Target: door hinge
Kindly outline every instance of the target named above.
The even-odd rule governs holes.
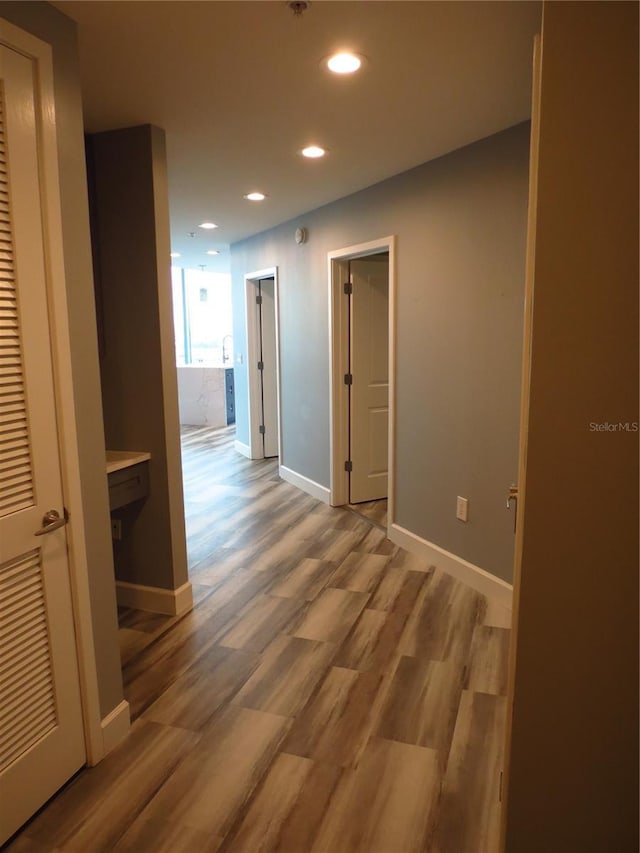
[[[353,286],[351,282],[345,282],[344,285],[344,294],[347,295],[351,295],[353,292]]]
[[[344,375],[344,384],[350,387],[353,383],[353,378],[352,374],[349,373]]]
[[[263,301],[263,299],[262,295],[257,295],[256,298],[256,304],[258,305],[262,305]]]
[[[345,471],[348,472],[352,472],[352,462],[351,460],[347,460],[346,462],[345,460]]]
[[[260,425],[259,428],[259,433],[262,435],[264,435],[266,431],[265,429],[265,425]]]
[[[258,361],[258,369],[259,371],[263,371],[264,369],[264,362],[262,361]]]

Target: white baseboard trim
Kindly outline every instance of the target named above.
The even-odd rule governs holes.
[[[108,754],[128,735],[130,728],[130,709],[128,701],[122,700],[106,717],[101,720],[101,726],[103,738],[104,750],[104,757]]]
[[[279,466],[279,476],[284,480],[300,489],[315,498],[329,505],[331,494],[330,489],[325,487],[298,473],[284,466]]]
[[[512,585],[473,564],[401,527],[395,523],[390,525],[388,532],[388,536],[390,540],[410,552],[422,557],[489,598],[495,603],[510,610],[512,606]]]
[[[251,459],[251,451],[250,446],[246,444],[235,439],[234,444],[234,449],[241,454],[247,458]]]
[[[116,595],[118,605],[166,615],[180,615],[191,609],[193,605],[193,593],[191,583],[187,582],[175,590],[170,590],[125,582],[116,581]]]

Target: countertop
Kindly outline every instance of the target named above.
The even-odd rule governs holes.
[[[231,361],[224,363],[207,364],[197,363],[193,363],[186,365],[178,365],[176,369],[181,370],[185,369],[190,370],[200,369],[203,370],[234,369],[234,365]]]
[[[106,468],[107,474],[126,468],[151,459],[150,453],[145,451],[136,451],[106,450]]]

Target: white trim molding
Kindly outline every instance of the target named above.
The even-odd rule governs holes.
[[[251,448],[246,444],[235,439],[234,444],[234,449],[239,453],[249,459],[251,459]]]
[[[435,544],[424,539],[394,523],[390,527],[388,535],[390,540],[406,550],[431,562],[436,566],[489,598],[494,603],[511,611],[513,586],[479,567],[448,551]]]
[[[388,355],[389,393],[388,470],[388,529],[394,521],[395,501],[395,412],[396,408],[395,391],[396,359],[396,237],[393,235],[328,252],[330,391],[330,505],[339,506],[348,503],[349,494],[348,475],[344,467],[348,445],[348,415],[344,376],[348,371],[348,351],[349,333],[347,315],[343,297],[343,285],[350,260],[384,252],[389,253],[389,351]]]
[[[119,581],[116,581],[116,593],[118,606],[129,607],[145,611],[174,616],[179,616],[193,608],[193,592],[191,583],[187,582],[175,590],[166,589]]]
[[[101,724],[105,756],[111,752],[119,743],[127,737],[130,729],[130,709],[129,704],[126,700],[122,700],[106,717],[102,719]]]
[[[315,498],[327,504],[330,504],[330,490],[326,487],[284,466],[279,466],[279,475],[282,479],[291,484]]]

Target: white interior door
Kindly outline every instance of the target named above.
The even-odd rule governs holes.
[[[274,278],[260,280],[259,289],[262,298],[259,306],[260,328],[260,340],[262,368],[260,372],[261,380],[263,441],[265,457],[278,457],[277,387],[277,380],[276,361],[277,357],[276,340],[275,295],[275,287]]]
[[[352,286],[350,320],[350,420],[349,434],[351,466],[349,496],[350,503],[363,502],[387,497],[388,491],[389,352],[389,270],[388,253],[352,260],[350,264],[350,278]]]
[[[6,47],[0,47],[0,320],[0,844],[15,831],[85,762],[85,752],[65,527],[52,525],[44,535],[34,535],[43,528],[44,514],[53,509],[64,517],[50,343],[36,122],[34,65],[30,59]]]

